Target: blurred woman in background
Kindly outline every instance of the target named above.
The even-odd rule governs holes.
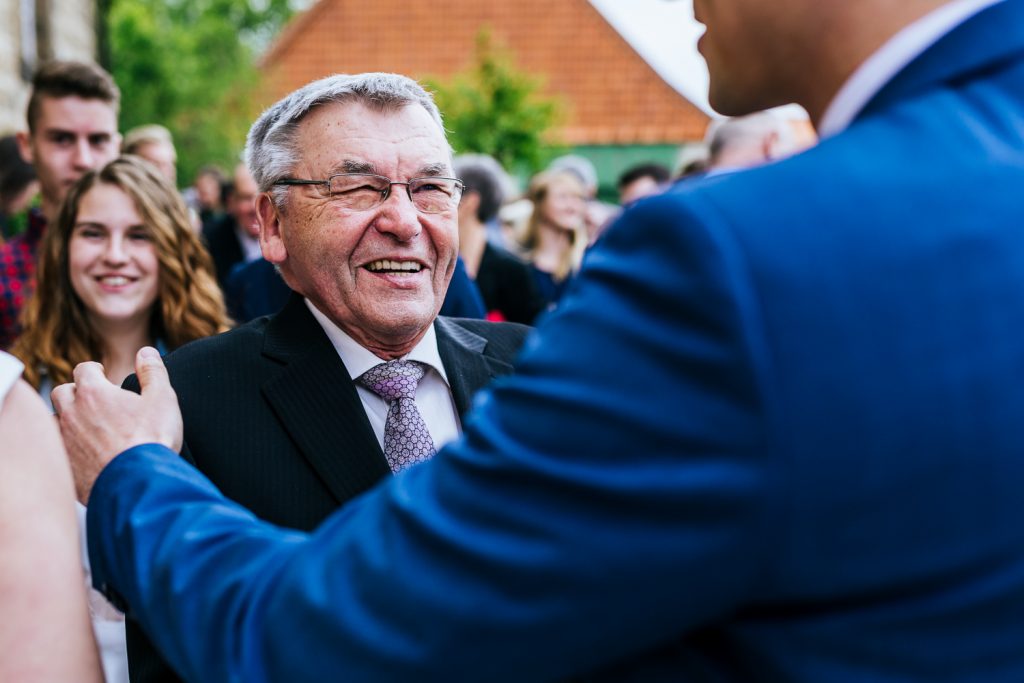
[[[191,229],[187,209],[174,187],[145,162],[125,156],[81,178],[70,190],[55,225],[48,228],[41,245],[36,291],[22,314],[23,332],[11,351],[25,366],[24,377],[48,403],[51,387],[71,381],[73,368],[83,361],[101,361],[109,380],[119,384],[134,371],[134,355],[143,345],[155,346],[164,353],[190,341],[228,329],[223,299],[215,280],[211,259]],[[128,680],[123,616],[94,591],[90,594],[90,608],[108,682]],[[84,507],[78,506],[82,524],[84,544]]]
[[[584,186],[575,175],[566,171],[546,171],[535,176],[531,181],[527,195],[533,204],[533,211],[519,240],[524,257],[529,261],[537,286],[549,308],[559,300],[569,279],[578,267],[587,243],[585,227],[586,203]]]

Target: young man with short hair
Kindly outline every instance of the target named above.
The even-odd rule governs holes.
[[[34,288],[36,251],[47,224],[55,219],[68,189],[83,175],[117,157],[120,144],[117,123],[120,93],[111,76],[97,65],[74,61],[52,61],[41,66],[35,75],[27,112],[28,131],[17,134],[21,156],[34,166],[40,182],[41,201],[39,208],[30,211],[27,231],[0,247],[0,348],[8,348],[19,332],[18,317],[23,303]]]

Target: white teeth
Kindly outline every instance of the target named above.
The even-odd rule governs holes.
[[[410,261],[398,261],[383,259],[369,263],[366,267],[372,272],[392,271],[395,272],[409,272],[411,273],[418,272],[423,268],[420,264]]]
[[[121,276],[108,276],[100,279],[103,284],[116,287],[125,285],[129,283],[128,278]]]

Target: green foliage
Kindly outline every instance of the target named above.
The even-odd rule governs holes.
[[[489,29],[478,33],[473,65],[446,81],[428,80],[429,87],[434,90],[437,103],[443,114],[452,145],[457,153],[484,153],[492,155],[509,171],[528,174],[540,169],[551,158],[561,152],[550,131],[561,121],[564,106],[560,99],[541,95],[543,80],[517,70],[510,52],[493,43]]]
[[[122,91],[121,130],[144,124],[159,123],[171,129],[179,155],[180,180],[190,182],[199,166],[215,162],[229,169],[238,159],[248,127],[259,112],[254,98],[260,84],[253,56],[279,30],[292,12],[287,0],[110,0],[103,2],[106,44],[102,52],[109,60],[108,67]]]

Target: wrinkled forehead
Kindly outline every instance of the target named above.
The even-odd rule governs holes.
[[[443,130],[423,105],[412,103],[382,110],[357,101],[325,104],[310,112],[301,121],[296,132],[296,146],[300,154],[300,164],[320,172],[374,172],[384,175],[400,170],[411,172],[415,169],[431,170],[430,176],[452,172],[452,152]]]

